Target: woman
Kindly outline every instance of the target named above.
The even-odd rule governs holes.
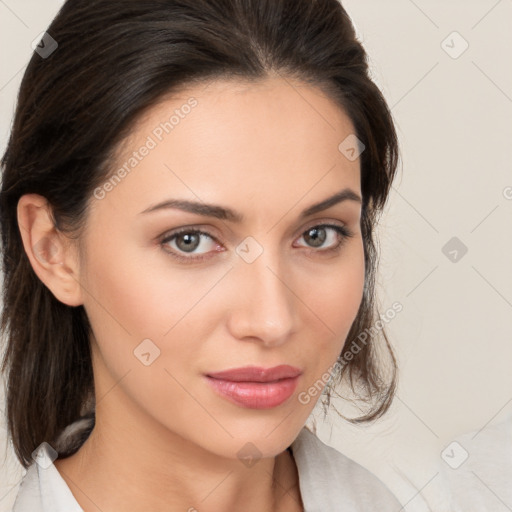
[[[369,77],[365,53],[342,6],[335,0],[149,0],[72,0],[65,3],[34,53],[22,82],[10,140],[2,161],[3,179],[0,200],[4,262],[4,308],[2,325],[7,343],[3,369],[8,375],[7,420],[16,455],[26,470],[13,511],[179,510],[198,511],[400,510],[400,504],[374,475],[321,441],[304,426],[320,396],[346,380],[348,394],[369,404],[358,421],[376,419],[388,409],[395,386],[395,359],[384,334],[391,367],[376,358],[376,339],[366,334],[377,318],[373,285],[377,260],[372,231],[388,196],[398,161],[397,137],[386,101]]]

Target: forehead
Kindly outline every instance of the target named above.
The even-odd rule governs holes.
[[[359,159],[350,161],[337,149],[341,142],[354,131],[351,121],[341,108],[319,89],[307,84],[278,77],[252,83],[230,80],[220,80],[187,88],[164,98],[141,117],[119,149],[112,171],[121,175],[107,195],[108,202],[120,202],[128,209],[141,211],[151,203],[170,196],[230,204],[233,208],[243,211],[246,204],[256,202],[262,207],[281,203],[289,206],[307,195],[306,203],[311,203],[347,186],[358,192],[360,188]]]

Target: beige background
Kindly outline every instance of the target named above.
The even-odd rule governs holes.
[[[374,471],[398,496],[407,510],[424,510],[418,491],[433,505],[438,496],[440,453],[459,432],[481,429],[512,414],[511,330],[512,318],[512,66],[512,0],[427,0],[351,0],[343,2],[370,56],[373,75],[392,108],[401,141],[402,163],[380,231],[381,249],[380,295],[383,312],[398,300],[404,308],[386,327],[398,354],[401,371],[398,395],[388,416],[370,427],[353,427],[336,418],[334,411],[324,425],[319,423],[318,434],[325,441]],[[62,2],[51,0],[0,0],[0,41],[2,59],[0,69],[0,151],[5,148],[20,79],[31,53],[31,42],[45,29]],[[0,423],[0,512],[7,511],[12,504],[22,472],[7,442],[4,421]],[[467,253],[453,262],[441,250],[453,236],[467,247]],[[459,57],[465,40],[469,46]]]

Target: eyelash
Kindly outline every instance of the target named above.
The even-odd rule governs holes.
[[[312,253],[331,254],[338,252],[347,240],[355,235],[347,227],[331,224],[318,224],[308,228],[302,233],[301,237],[310,230],[321,228],[332,228],[340,237],[339,242],[333,247],[324,250],[311,248],[307,251],[308,255]],[[181,234],[195,234],[204,235],[218,243],[218,240],[209,233],[199,229],[183,228],[161,238],[159,243],[163,247],[168,243],[176,238]],[[185,263],[193,263],[205,260],[211,257],[206,253],[201,256],[184,256],[174,251],[170,251],[164,248],[165,251],[171,256]]]

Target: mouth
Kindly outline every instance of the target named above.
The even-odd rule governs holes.
[[[297,368],[287,365],[281,365],[273,368],[249,367],[239,368],[207,374],[205,377],[209,385],[221,396],[231,402],[244,408],[259,409],[267,409],[276,407],[288,400],[296,389],[302,371]]]
[[[301,374],[301,370],[295,367],[288,365],[281,365],[270,368],[267,368],[251,366],[236,368],[218,372],[206,374],[210,377],[223,380],[228,380],[234,382],[269,382],[278,381],[282,379],[293,378]]]

